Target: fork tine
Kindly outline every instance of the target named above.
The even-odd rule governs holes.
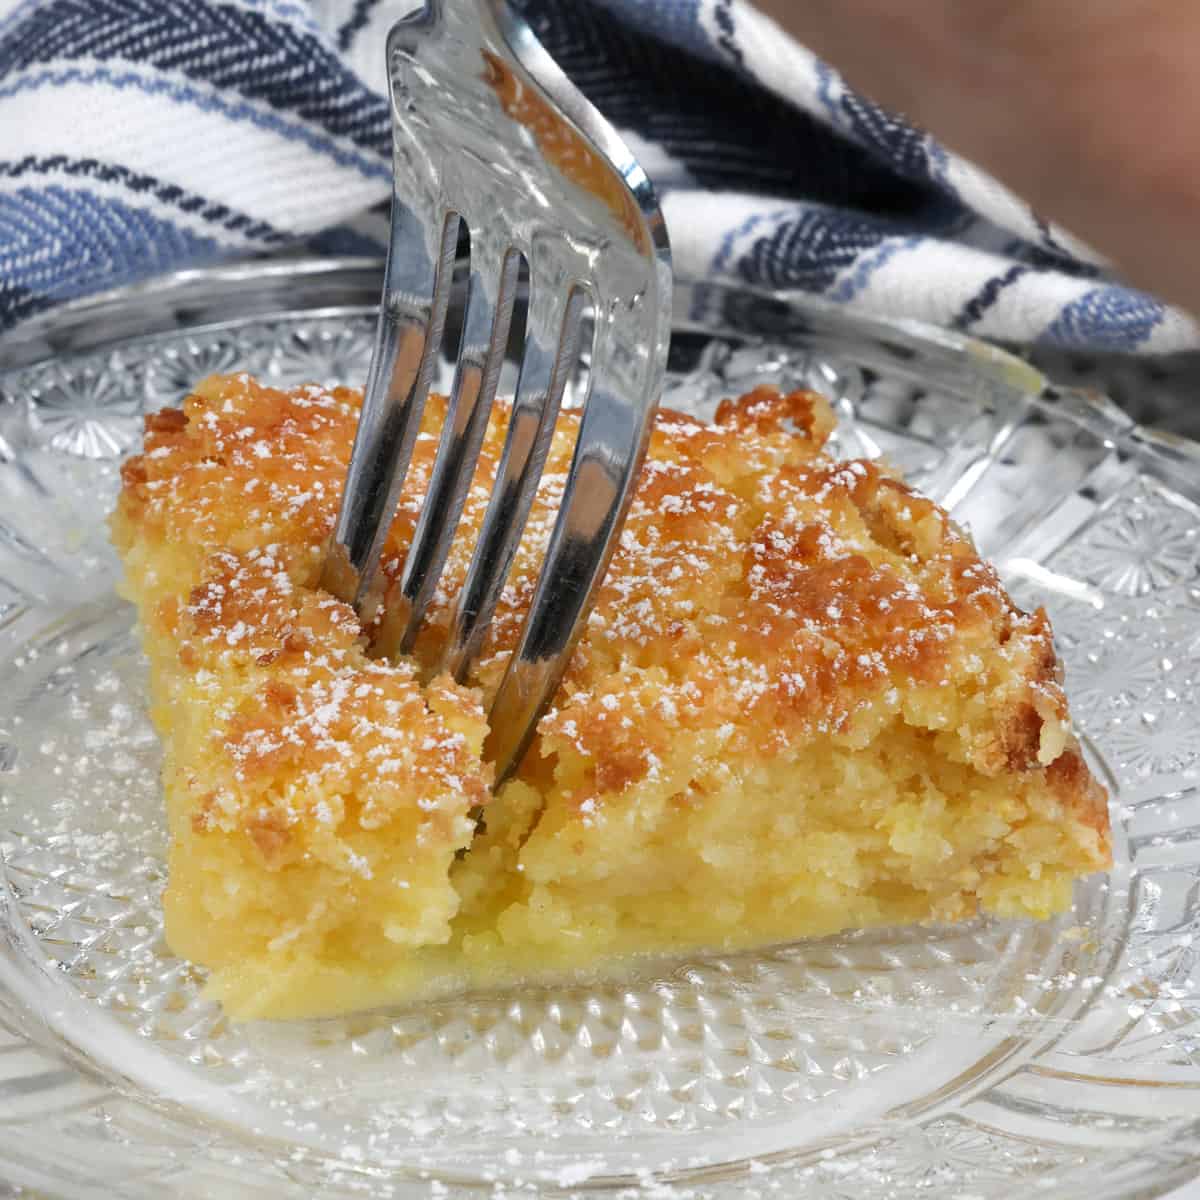
[[[461,680],[479,650],[519,547],[551,444],[566,383],[576,364],[585,306],[594,304],[598,313],[590,390],[569,475],[528,614],[493,704],[488,748],[501,781],[513,770],[561,676],[603,570],[642,455],[665,368],[671,309],[671,254],[660,208],[646,174],[614,129],[570,82],[507,0],[428,0],[393,26],[386,43],[396,192],[411,195],[424,218],[401,228],[394,213],[386,299],[353,465],[322,583],[340,595],[353,594],[361,618],[372,625],[380,610],[378,555],[409,463],[445,313],[457,217],[447,218],[436,250],[439,204],[460,214],[480,231],[527,250],[532,278],[524,357],[501,459],[465,580],[456,598],[443,665]],[[435,480],[401,579],[403,597],[375,632],[381,649],[411,642],[456,531],[491,388],[486,357],[477,374],[463,366],[434,467]],[[411,241],[432,260],[401,283],[403,247]]]
[[[560,681],[583,625],[582,619],[618,542],[611,535],[623,517],[651,429],[654,405],[635,406],[604,384],[621,376],[622,365],[614,331],[598,323],[591,378],[595,382],[584,408],[579,433],[561,504],[523,628],[492,705],[491,729],[484,753],[495,762],[497,787],[516,768],[535,732],[537,721]]]
[[[515,556],[545,463],[567,379],[578,358],[581,320],[588,298],[582,290],[572,289],[558,321],[556,307],[543,302],[545,296],[552,296],[560,289],[535,277],[531,283],[524,356],[497,475],[468,572],[453,609],[444,666],[461,682],[481,643]]]
[[[472,244],[470,281],[460,354],[446,416],[432,474],[401,577],[397,610],[388,616],[404,629],[399,642],[400,653],[408,653],[415,638],[430,597],[441,575],[464,506],[494,398],[508,340],[520,264],[520,255],[514,248],[497,252],[481,244]]]
[[[394,196],[384,291],[364,400],[335,530],[323,569],[321,586],[354,605],[364,622],[374,619],[382,590],[376,586],[380,554],[405,480],[444,329],[460,223],[457,213],[446,214],[437,243],[428,248],[425,221]],[[413,252],[414,248],[427,247],[428,253]]]

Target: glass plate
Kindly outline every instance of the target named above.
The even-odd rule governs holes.
[[[1116,868],[1078,887],[1073,913],[1050,924],[996,922],[856,934],[754,954],[658,964],[616,986],[569,986],[469,997],[407,1011],[297,1024],[230,1024],[200,996],[201,973],[167,952],[159,921],[164,845],[156,743],[143,708],[143,669],[128,607],[113,596],[116,563],[104,531],[123,454],[138,443],[142,413],[178,400],[200,375],[238,368],[278,381],[360,381],[367,365],[378,276],[367,263],[297,263],[188,273],[149,288],[71,307],[4,346],[10,366],[0,376],[0,830],[4,860],[0,962],[0,1157],[6,1182],[55,1195],[86,1197],[387,1197],[611,1194],[668,1197],[1097,1197],[1159,1194],[1200,1171],[1200,446],[1141,429],[1101,398],[1053,388],[1023,362],[961,337],[899,324],[864,322],[812,305],[726,288],[681,289],[667,405],[701,411],[760,382],[815,386],[830,396],[842,417],[841,453],[892,456],[915,483],[965,521],[1023,603],[1049,606],[1068,668],[1068,687],[1093,766],[1111,789]]]

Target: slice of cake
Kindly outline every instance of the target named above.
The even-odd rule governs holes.
[[[481,759],[487,706],[520,627],[569,465],[578,418],[562,415],[535,509],[483,653],[466,687],[435,674],[453,596],[463,576],[501,452],[506,412],[495,412],[446,573],[412,660],[387,657],[387,628],[370,630],[316,585],[356,427],[359,393],[309,386],[284,393],[240,375],[209,379],[177,410],[148,418],[145,452],[128,462],[113,528],[150,656],[154,715],[166,749],[164,779],[172,839],[166,918],[171,947],[211,970],[211,989],[235,1017],[286,1017],[361,1009],[456,987],[611,968],[629,955],[764,945],[869,925],[960,920],[978,911],[1041,918],[1068,907],[1074,879],[1109,865],[1106,795],[1088,773],[1072,733],[1046,615],[1021,613],[948,516],[877,464],[836,461],[822,448],[834,422],[820,397],[761,390],[721,406],[714,424],[662,413],[615,558],[560,692],[517,776],[492,796],[490,766]],[[383,561],[389,579],[398,575],[432,463],[445,402],[433,397]]]

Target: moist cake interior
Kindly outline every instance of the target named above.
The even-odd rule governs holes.
[[[979,912],[1042,919],[1069,906],[1073,880],[1109,865],[1107,797],[1087,771],[1072,731],[1047,617],[1019,611],[962,530],[880,463],[838,461],[824,449],[834,421],[820,396],[763,389],[723,403],[713,424],[662,412],[618,550],[560,692],[517,776],[493,794],[491,766],[482,758],[488,704],[516,638],[569,466],[578,418],[562,414],[529,526],[482,655],[462,687],[437,671],[452,597],[464,574],[503,444],[506,410],[495,411],[449,564],[412,658],[393,656],[389,627],[363,630],[352,610],[317,586],[357,422],[360,394],[349,389],[272,389],[243,374],[206,379],[182,406],[148,417],[144,452],[127,462],[112,527],[150,662],[153,716],[162,739],[171,848],[165,908],[171,948],[209,969],[209,989],[234,1017],[301,1017],[376,1007],[461,988],[616,969],[632,955],[760,946],[865,926],[964,919]],[[388,580],[397,578],[432,464],[446,404],[433,396],[383,559]]]

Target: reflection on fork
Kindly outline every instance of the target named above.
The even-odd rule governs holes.
[[[392,29],[386,47],[394,133],[394,187],[389,253],[376,342],[345,492],[323,576],[324,587],[354,604],[365,624],[402,652],[412,647],[455,536],[494,400],[523,263],[530,290],[522,363],[498,472],[462,589],[455,600],[443,665],[461,680],[481,646],[527,521],[568,379],[580,359],[585,310],[593,312],[589,381],[574,458],[523,629],[493,703],[489,748],[499,783],[516,767],[562,674],[610,557],[647,441],[665,365],[672,292],[670,254],[661,213],[646,175],[607,122],[581,97],[503,0],[431,0]],[[448,411],[422,510],[396,587],[380,571],[380,553],[404,483],[444,333],[455,254],[463,226],[470,232],[470,272],[466,310]]]

